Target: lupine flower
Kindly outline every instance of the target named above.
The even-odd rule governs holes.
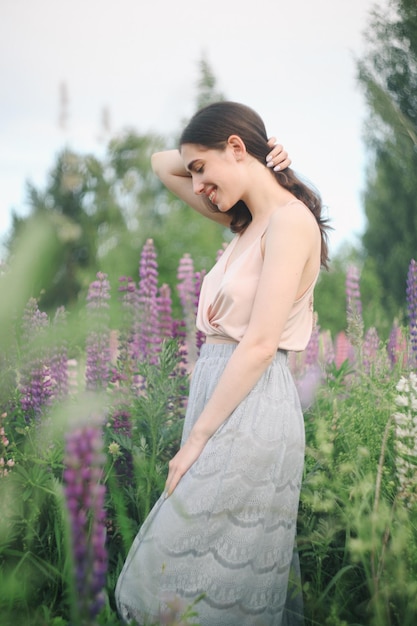
[[[339,369],[346,360],[353,361],[354,356],[353,353],[353,348],[345,332],[341,330],[336,337],[335,346],[335,366]]]
[[[317,364],[318,360],[319,352],[319,342],[320,328],[316,321],[315,321],[313,329],[308,343],[306,349],[304,353],[304,363],[306,367]]]
[[[201,288],[203,280],[205,275],[205,271],[203,270],[195,274],[195,288],[194,286],[195,298],[194,306],[195,314],[195,318],[196,318]],[[196,342],[197,356],[200,352],[201,347],[205,341],[205,336],[202,332],[197,329],[196,332]]]
[[[49,320],[47,314],[40,311],[36,299],[30,298],[24,312],[22,327],[22,363],[20,375],[21,403],[23,409],[27,414],[27,420],[33,411],[35,418],[39,419],[44,408],[49,405],[52,393],[51,388],[50,361],[44,339],[45,333],[49,326]]]
[[[190,311],[194,312],[195,297],[194,290],[194,266],[191,254],[185,253],[180,260],[177,273],[178,285],[177,287],[181,303],[183,310],[186,315],[190,313]]]
[[[159,316],[159,330],[161,339],[167,338],[171,338],[173,334],[172,304],[170,287],[166,284],[162,284],[159,290],[159,295],[157,300]]]
[[[416,261],[412,259],[409,266],[407,278],[407,287],[406,291],[407,299],[407,306],[409,319],[410,339],[413,358],[414,363],[417,363],[417,265]]]
[[[394,320],[394,322],[390,334],[387,347],[387,351],[389,359],[391,366],[395,366],[399,361],[402,367],[406,367],[407,363],[407,345],[406,340],[401,329],[398,324],[398,320]]]
[[[195,312],[196,301],[195,278],[193,260],[189,254],[185,254],[180,260],[177,273],[178,283],[177,287],[183,312],[183,319],[185,323],[186,335],[186,340],[188,359],[190,363],[194,363],[197,356],[196,343]]]
[[[7,449],[9,445],[9,441],[6,435],[4,424],[4,422],[7,416],[7,412],[0,415],[0,477],[6,477],[10,470],[15,464],[14,460]]]
[[[396,460],[397,476],[399,483],[399,495],[404,502],[409,506],[417,503],[417,376],[413,371],[406,377],[402,376],[396,387],[398,394],[396,398],[397,411],[393,415],[395,426],[395,438]]]
[[[320,367],[317,362],[307,366],[303,373],[296,378],[296,385],[302,408],[305,410],[312,405],[318,388],[322,380],[322,372]]]
[[[320,332],[319,345],[320,360],[326,365],[329,365],[335,362],[335,352],[331,334],[329,330]]]
[[[151,363],[157,363],[157,355],[160,349],[161,340],[159,334],[158,303],[157,298],[158,284],[158,268],[154,244],[152,239],[148,239],[143,247],[140,262],[140,266],[139,271],[140,277],[138,293],[139,309],[140,329],[139,343],[140,359],[148,358]]]
[[[347,333],[354,345],[359,345],[362,339],[363,333],[362,305],[361,300],[359,284],[360,273],[358,268],[354,265],[350,265],[347,270],[346,281],[347,320]]]
[[[358,267],[354,265],[350,265],[347,270],[346,279],[346,289],[347,307],[348,311],[358,315],[362,315],[362,308],[360,290],[359,285],[360,273]]]
[[[119,397],[116,401],[116,406],[113,412],[109,426],[114,434],[130,439],[132,435],[132,420],[129,405],[129,389],[121,387],[118,391]],[[119,455],[114,455],[116,473],[120,479],[126,484],[132,484],[134,473],[134,466],[133,457],[131,451],[123,450],[123,453]],[[115,447],[111,450],[109,446],[109,454],[114,454]],[[114,445],[118,445],[116,442]]]
[[[104,507],[105,487],[102,483],[104,459],[101,426],[94,425],[77,427],[66,436],[64,471],[65,494],[70,524],[75,572],[77,624],[91,625],[103,606],[107,567],[105,511]]]
[[[54,398],[63,398],[68,394],[69,388],[68,355],[66,342],[61,338],[59,338],[59,332],[65,324],[66,320],[66,313],[64,307],[59,307],[56,312],[54,319],[54,330],[58,331],[56,334],[56,340],[52,350],[50,362],[50,370],[52,385],[52,391]]]
[[[119,340],[119,353],[118,360],[122,363],[124,371],[130,379],[134,363],[136,363],[139,357],[140,351],[139,339],[140,335],[139,314],[139,304],[137,288],[134,280],[130,277],[122,277],[118,280],[120,284],[119,291],[121,294],[122,318],[121,323],[121,330]]]
[[[110,376],[110,364],[111,360],[110,343],[109,318],[108,310],[109,308],[108,300],[110,299],[110,287],[106,274],[99,272],[96,276],[96,280],[91,283],[88,291],[87,300],[87,307],[89,316],[90,328],[87,336],[86,347],[87,358],[86,367],[86,383],[87,389],[91,390],[106,389]]]
[[[380,343],[379,337],[377,331],[374,327],[370,327],[367,331],[364,338],[362,350],[362,360],[364,371],[368,374],[371,370],[372,366],[375,362],[377,355]]]

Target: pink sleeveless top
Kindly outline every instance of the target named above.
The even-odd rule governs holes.
[[[249,247],[228,266],[228,260],[239,237],[234,238],[210,272],[204,278],[201,290],[197,315],[197,328],[207,336],[214,337],[218,340],[232,340],[238,342],[242,339],[248,326],[263,263],[261,244],[262,235],[255,239]],[[310,338],[313,326],[313,291],[318,278],[319,271],[316,278],[300,298],[295,301],[279,342],[279,348],[291,351],[301,351],[305,349]]]

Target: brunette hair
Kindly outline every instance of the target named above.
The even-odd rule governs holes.
[[[187,143],[200,145],[210,149],[224,150],[230,135],[235,134],[239,136],[245,144],[248,153],[266,166],[266,156],[272,150],[268,145],[268,138],[264,124],[260,116],[249,107],[238,103],[227,101],[221,101],[207,106],[198,111],[192,118],[182,133],[180,139],[180,146]],[[282,171],[273,172],[279,184],[288,190],[309,208],[318,223],[321,235],[321,263],[324,267],[328,268],[328,245],[327,240],[328,220],[322,216],[322,202],[319,194],[299,178],[290,167]],[[251,213],[245,203],[240,199],[228,212],[232,217],[230,229],[235,233],[243,232],[249,224],[252,219]],[[207,199],[207,202],[215,212],[219,209]]]

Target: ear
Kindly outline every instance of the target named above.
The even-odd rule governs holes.
[[[237,135],[230,135],[227,141],[227,146],[231,149],[237,161],[240,161],[246,154],[246,148],[245,144],[241,138]]]

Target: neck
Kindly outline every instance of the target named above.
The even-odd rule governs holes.
[[[254,158],[248,166],[247,191],[242,198],[252,215],[253,221],[257,221],[262,220],[270,216],[273,211],[279,206],[286,203],[294,198],[293,194],[279,184],[272,171]]]

